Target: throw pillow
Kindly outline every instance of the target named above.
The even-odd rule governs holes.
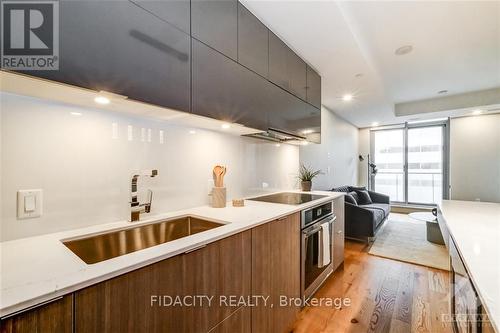
[[[357,203],[355,199],[351,193],[346,193],[344,197],[345,198],[345,202],[355,205],[357,205]],[[354,193],[355,195],[355,192]]]
[[[357,192],[359,198],[358,202],[362,205],[366,205],[371,204],[373,203],[369,194],[368,191],[364,190],[356,191],[356,194]]]
[[[356,205],[358,205],[359,199],[358,194],[356,192],[352,191],[352,192],[347,193],[353,198],[356,203]]]

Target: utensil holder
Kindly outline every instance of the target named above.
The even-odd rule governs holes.
[[[224,187],[214,187],[212,190],[212,207],[215,208],[222,208],[226,207],[226,188]]]

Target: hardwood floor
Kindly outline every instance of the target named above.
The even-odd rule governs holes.
[[[346,241],[344,268],[340,268],[328,279],[320,290],[315,294],[315,298],[328,297],[339,297],[350,298],[351,305],[336,309],[330,306],[306,307],[302,309],[294,326],[293,333],[336,332],[386,332],[391,333],[428,332],[432,333],[447,332],[453,332],[450,323],[441,321],[441,315],[449,313],[449,292],[448,288],[449,272],[369,255],[365,244],[350,241]]]

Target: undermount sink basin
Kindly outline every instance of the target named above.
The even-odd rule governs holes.
[[[78,239],[63,241],[63,244],[79,257],[87,264],[93,264],[116,257],[171,241],[222,226],[225,224],[205,220],[191,216],[185,216],[132,228],[124,229]]]

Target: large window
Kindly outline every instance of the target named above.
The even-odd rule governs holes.
[[[372,189],[390,195],[391,201],[412,204],[434,204],[440,201],[446,191],[447,160],[445,152],[447,148],[446,123],[428,125],[411,125],[407,124],[401,128],[372,131],[372,162],[376,164],[378,172],[371,176]]]

